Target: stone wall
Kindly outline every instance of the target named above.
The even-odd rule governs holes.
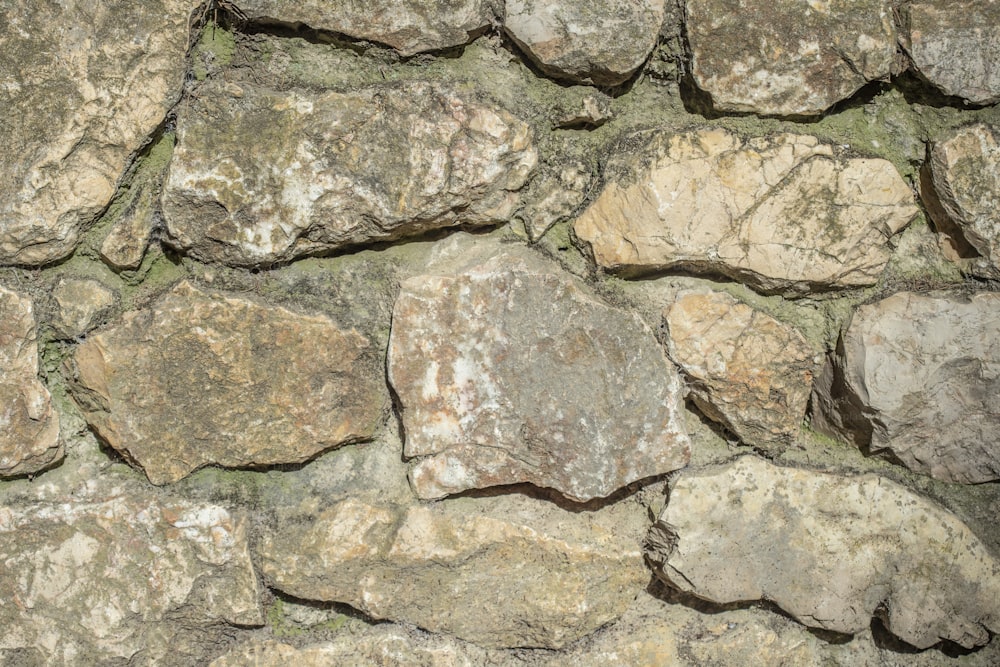
[[[1000,657],[1000,446],[1000,1],[990,0],[374,0],[360,4],[315,0],[150,0],[38,2],[7,0],[0,29],[0,574],[0,665],[923,665],[998,665]]]

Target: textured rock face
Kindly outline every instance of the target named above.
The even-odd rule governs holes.
[[[178,124],[178,138],[162,203],[171,244],[201,259],[240,265],[269,264],[312,252],[397,237],[455,225],[481,226],[506,222],[518,203],[517,193],[538,161],[528,126],[507,113],[461,97],[437,85],[417,83],[371,87],[348,93],[275,92],[247,84],[209,83]]]
[[[590,244],[598,265],[628,274],[680,268],[721,273],[766,290],[802,290],[813,286],[845,287],[875,284],[891,253],[885,240],[906,225],[917,212],[910,190],[890,162],[879,159],[849,159],[836,156],[831,146],[819,143],[815,137],[788,134],[744,140],[722,129],[708,129],[677,135],[654,135],[645,154],[611,158],[609,172],[634,173],[619,179],[612,178],[596,201],[575,221],[576,235]]]
[[[930,82],[946,94],[960,97],[973,104],[994,104],[1000,100],[1000,39],[995,28],[1000,22],[1000,3],[995,0],[917,0],[909,5],[910,29],[908,51],[918,72]]]
[[[484,31],[494,20],[494,3],[490,0],[451,0],[447,2],[420,0],[369,0],[365,2],[333,3],[323,0],[241,0],[237,5],[250,20],[269,19],[287,23],[303,23],[315,29],[337,32],[356,39],[368,40],[394,48],[404,56],[461,45],[471,41],[475,34]]]
[[[411,472],[412,486],[422,498],[436,498],[468,489],[524,482],[555,489],[575,501],[607,496],[630,482],[679,468],[688,463],[689,447],[681,416],[680,381],[648,327],[637,317],[604,305],[557,268],[523,250],[501,254],[482,264],[456,274],[420,276],[403,282],[394,310],[388,360],[390,381],[402,404],[406,456],[421,457]]]
[[[91,279],[69,279],[60,281],[53,290],[53,296],[57,309],[56,316],[52,324],[58,334],[67,338],[82,336],[94,328],[113,305],[115,301],[114,292],[101,282]]]
[[[181,92],[191,13],[201,0],[161,0],[113,5],[76,0],[58,3],[16,2],[6,2],[0,36],[0,105],[6,117],[0,125],[0,173],[5,174],[0,185],[0,264],[45,264],[72,252],[81,229],[108,204],[128,158],[162,120]]]
[[[127,314],[119,324],[88,339],[75,353],[78,383],[75,394],[89,422],[109,444],[140,465],[154,484],[172,483],[208,464],[235,467],[301,462],[328,448],[372,436],[387,399],[371,343],[356,331],[341,329],[329,318],[297,314],[282,308],[261,306],[253,301],[206,292],[183,282],[147,310]]]
[[[530,525],[470,513],[447,504],[400,509],[366,504],[352,499],[343,501],[311,517],[285,521],[277,531],[265,536],[260,550],[264,576],[280,590],[301,598],[345,602],[378,619],[405,621],[431,631],[451,634],[484,647],[534,646],[556,648],[585,635],[620,615],[648,579],[637,544],[633,546],[597,535],[584,544],[544,534]]]
[[[895,56],[896,34],[888,1],[879,0],[687,0],[687,33],[691,51],[691,70],[697,85],[710,95],[717,110],[776,115],[813,115],[821,113],[835,103],[849,97],[869,81],[889,78]]]
[[[806,410],[814,375],[818,373],[822,359],[797,330],[720,292],[687,292],[679,293],[675,302],[663,313],[669,332],[668,348],[670,355],[693,381],[691,389],[694,399],[705,414],[722,423],[744,442],[762,445],[787,443],[797,434]]]
[[[862,429],[853,436],[874,451],[888,450],[909,468],[950,482],[975,483],[1000,479],[1000,446],[995,435],[1000,429],[1000,294],[982,293],[970,297],[900,293],[879,302],[859,308],[844,336],[843,372],[847,393],[859,408]]]
[[[0,286],[0,478],[34,473],[63,458],[63,447],[59,438],[59,419],[52,407],[49,393],[38,377],[38,353],[33,303],[30,299]]]
[[[218,507],[130,494],[32,506],[27,509],[0,505],[0,557],[6,565],[0,573],[0,622],[3,626],[0,649],[35,648],[47,664],[93,664],[129,658],[148,648],[153,635],[189,630],[191,625],[223,622],[242,625],[263,624],[257,580],[250,561],[245,520]]]
[[[537,0],[506,0],[505,30],[513,39],[544,72],[558,78],[599,85],[616,85],[623,82],[642,65],[653,49],[664,17],[664,0],[571,0],[560,2],[545,2]]]
[[[912,645],[925,649],[945,638],[968,648],[985,644],[1000,624],[1000,565],[973,533],[952,514],[889,480],[873,475],[846,477],[774,466],[754,457],[744,457],[731,464],[683,474],[672,485],[668,505],[651,531],[652,557],[660,562],[662,575],[676,587],[708,600],[723,603],[767,598],[806,625],[852,634],[868,629],[873,613],[881,613],[889,630]]]

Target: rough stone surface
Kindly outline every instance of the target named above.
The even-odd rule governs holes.
[[[247,626],[263,624],[257,579],[250,561],[245,519],[218,506],[144,496],[133,491],[48,503],[37,503],[31,507],[0,506],[0,559],[6,565],[0,573],[0,649],[34,649],[47,665],[112,664],[113,659],[127,660],[147,651],[155,635],[188,632],[193,625],[225,622]]]
[[[580,162],[571,162],[553,169],[542,172],[534,180],[531,187],[532,197],[522,213],[526,231],[531,239],[536,240],[540,238],[555,224],[561,220],[568,219],[575,210],[583,204],[593,179],[589,169]]]
[[[63,457],[63,447],[59,437],[59,419],[52,407],[49,392],[38,378],[38,353],[33,303],[31,299],[0,287],[0,478],[34,473],[49,466]]]
[[[716,110],[776,115],[817,115],[837,102],[849,97],[870,81],[888,79],[894,64],[897,38],[889,2],[881,0],[686,0],[686,23],[691,52],[691,70],[696,84],[710,95]]]
[[[5,174],[0,185],[0,264],[44,265],[72,252],[81,228],[96,217],[112,199],[116,183],[130,157],[161,122],[179,96],[184,74],[190,16],[201,0],[167,0],[111,4],[72,0],[55,4],[18,1],[5,3],[0,38],[0,105],[5,111],[0,126],[0,173]]]
[[[56,306],[56,315],[52,323],[58,335],[68,338],[78,337],[87,333],[100,323],[101,319],[115,303],[115,293],[108,287],[95,279],[77,279],[71,278],[62,280],[55,286],[52,293]]]
[[[206,464],[237,467],[303,462],[324,450],[349,442],[371,437],[387,399],[371,342],[354,330],[345,330],[326,317],[304,315],[237,297],[206,292],[183,282],[146,310],[129,313],[117,325],[88,338],[74,356],[79,381],[74,395],[86,413],[87,420],[109,444],[140,465],[154,484],[173,483]]]
[[[1000,39],[996,29],[1000,22],[1000,3],[996,0],[917,0],[909,4],[909,18],[910,28],[908,50],[916,70],[932,84],[946,94],[959,97],[974,104],[994,104],[1000,101]]]
[[[162,203],[171,244],[201,259],[239,265],[267,265],[311,252],[388,239],[454,225],[481,226],[506,222],[518,205],[518,191],[538,161],[528,125],[507,113],[462,97],[438,85],[423,83],[373,86],[346,93],[275,92],[248,84],[208,83],[178,123],[178,138]]]
[[[599,85],[616,85],[623,82],[644,63],[655,45],[664,16],[664,0],[573,0],[558,2],[543,2],[536,0],[507,0],[504,26],[507,33],[544,72],[558,78]]]
[[[109,231],[99,250],[101,256],[113,269],[120,270],[135,269],[139,267],[148,247],[152,233],[152,210],[155,203],[150,197],[141,197],[135,208],[123,215]]]
[[[671,357],[692,380],[691,392],[696,403],[707,416],[721,423],[744,442],[763,446],[786,445],[796,436],[805,414],[814,375],[818,374],[822,358],[797,330],[721,292],[703,291],[683,291],[663,315],[669,331],[668,348]]]
[[[968,648],[985,644],[1000,627],[1000,563],[968,528],[951,513],[895,483],[878,475],[843,476],[775,466],[750,455],[726,465],[681,474],[672,484],[668,504],[649,534],[650,554],[665,579],[681,590],[717,603],[769,599],[804,624],[844,633],[858,633],[870,627],[872,614],[880,614],[890,632],[918,648],[926,648],[946,639]]]
[[[356,39],[366,40],[390,46],[406,56],[465,44],[489,27],[495,19],[494,1],[488,0],[456,0],[428,2],[424,0],[369,0],[365,2],[333,3],[323,0],[241,0],[238,5],[247,18],[257,21],[270,19],[285,23],[303,23],[315,29],[337,32]]]
[[[418,276],[403,282],[394,310],[388,357],[389,379],[402,405],[406,457],[420,457],[410,475],[415,490],[422,498],[437,498],[468,489],[525,482],[555,489],[571,499],[584,501],[609,495],[630,482],[683,467],[689,459],[689,443],[680,414],[682,407],[679,378],[648,327],[638,317],[604,305],[575,280],[525,250],[511,251],[454,274]]]
[[[911,192],[891,163],[881,159],[850,159],[836,155],[833,148],[810,136],[785,134],[745,140],[723,129],[706,129],[677,135],[653,134],[645,153],[616,156],[609,160],[610,179],[601,195],[575,222],[576,235],[590,245],[598,265],[628,275],[675,269],[721,273],[767,291],[800,291],[812,288],[851,287],[875,284],[891,255],[886,239],[900,230],[918,213]]]

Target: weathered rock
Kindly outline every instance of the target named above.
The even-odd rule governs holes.
[[[117,658],[123,661],[149,649],[153,635],[189,632],[192,625],[224,622],[243,626],[263,624],[257,579],[249,557],[245,519],[217,506],[139,496],[133,493],[36,504],[30,507],[0,506],[0,558],[6,565],[0,573],[0,649],[36,649],[49,665],[107,664]]]
[[[491,517],[448,503],[403,509],[366,504],[349,498],[309,516],[281,521],[279,527],[263,537],[260,566],[271,585],[291,595],[306,599],[335,601],[349,604],[377,619],[405,621],[434,632],[449,633],[483,647],[528,646],[556,648],[585,635],[620,615],[648,580],[637,542],[632,545],[596,529],[586,542],[551,535],[516,520]]]
[[[453,0],[444,3],[421,0],[371,0],[361,3],[331,3],[324,0],[240,0],[239,7],[249,20],[274,20],[285,23],[303,23],[315,29],[337,32],[353,38],[371,41],[390,46],[405,56],[466,44],[478,34],[484,32],[495,20],[494,0]]]
[[[891,632],[920,649],[945,639],[969,648],[987,643],[1000,626],[1000,563],[968,528],[953,514],[891,481],[875,475],[842,476],[774,466],[749,455],[727,465],[679,474],[672,484],[668,504],[650,533],[650,557],[657,562],[662,576],[680,590],[717,603],[769,599],[804,624],[844,633],[858,633],[868,628],[873,614],[879,614]]]
[[[52,291],[57,310],[53,324],[57,334],[65,338],[79,337],[87,333],[100,323],[101,319],[115,303],[115,293],[108,287],[95,279],[85,279],[69,278],[61,280]]]
[[[886,239],[900,230],[918,213],[911,192],[894,167],[887,160],[843,158],[813,137],[787,134],[744,140],[723,129],[708,129],[676,135],[653,134],[644,153],[623,155],[609,160],[610,181],[595,202],[575,221],[576,235],[591,246],[597,265],[630,275],[677,268],[720,273],[767,291],[803,291],[811,288],[852,287],[874,284],[891,256]]]
[[[522,214],[526,230],[531,240],[538,240],[555,224],[561,220],[568,219],[575,210],[583,204],[593,178],[589,169],[581,162],[571,161],[567,164],[561,165],[554,169],[544,171],[534,179],[531,188],[531,197]]]
[[[842,410],[854,410],[856,423],[848,436],[874,452],[886,451],[911,469],[951,482],[976,483],[1000,479],[1000,444],[994,434],[1000,431],[1000,293],[979,293],[970,297],[900,293],[876,303],[860,307],[843,337],[842,373],[846,398],[838,403]]]
[[[7,2],[0,31],[0,107],[5,110],[0,129],[0,173],[5,174],[0,187],[0,264],[46,264],[72,252],[82,227],[94,219],[110,201],[128,158],[156,128],[179,97],[184,74],[190,15],[202,0],[168,0],[110,5],[73,0],[61,3]]]
[[[1000,37],[995,29],[1000,23],[1000,3],[995,0],[918,0],[908,4],[910,29],[907,50],[918,73],[946,94],[960,97],[973,104],[996,104],[1000,99]]]
[[[599,85],[616,85],[625,81],[643,64],[655,45],[664,16],[664,0],[572,0],[560,2],[541,2],[537,0],[507,0],[504,26],[507,33],[545,73],[558,78]]]
[[[38,353],[33,303],[30,299],[0,287],[0,478],[29,474],[43,469],[62,459],[64,452],[59,436],[59,419],[52,407],[49,393],[38,377]]]
[[[689,459],[689,442],[683,425],[680,381],[649,328],[637,317],[603,304],[577,281],[523,249],[507,251],[471,268],[448,275],[423,275],[403,281],[395,306],[388,355],[389,379],[402,405],[406,457],[421,457],[410,473],[411,483],[420,498],[438,498],[467,489],[525,482],[555,489],[571,499],[583,501],[607,496],[630,482],[683,467]]]
[[[529,127],[506,112],[468,100],[434,84],[418,83],[370,87],[347,93],[274,92],[247,84],[209,83],[178,124],[178,140],[162,202],[171,244],[199,258],[239,265],[270,264],[312,252],[414,234],[453,225],[482,226],[506,222],[519,203],[517,194],[537,161]]]
[[[668,348],[671,357],[693,381],[691,388],[692,397],[706,415],[722,424],[745,442],[767,447],[779,447],[790,442],[796,435],[806,411],[814,375],[819,372],[822,358],[809,344],[799,331],[723,293],[710,291],[683,291],[663,315],[669,331]]]
[[[373,344],[354,330],[343,330],[327,317],[304,315],[241,298],[206,292],[182,282],[147,310],[129,313],[112,328],[92,336],[74,354],[78,383],[74,393],[92,427],[113,447],[141,466],[153,484],[172,483],[207,464],[236,467],[302,462],[336,445],[371,437],[387,400]]]

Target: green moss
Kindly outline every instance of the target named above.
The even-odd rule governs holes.
[[[308,633],[306,629],[288,620],[285,613],[283,600],[276,598],[268,609],[266,616],[266,623],[275,637],[284,638],[289,638],[300,637]]]
[[[235,35],[222,27],[212,22],[208,22],[203,28],[192,52],[192,68],[195,78],[199,81],[205,80],[213,71],[231,64],[235,55],[237,46]]]

